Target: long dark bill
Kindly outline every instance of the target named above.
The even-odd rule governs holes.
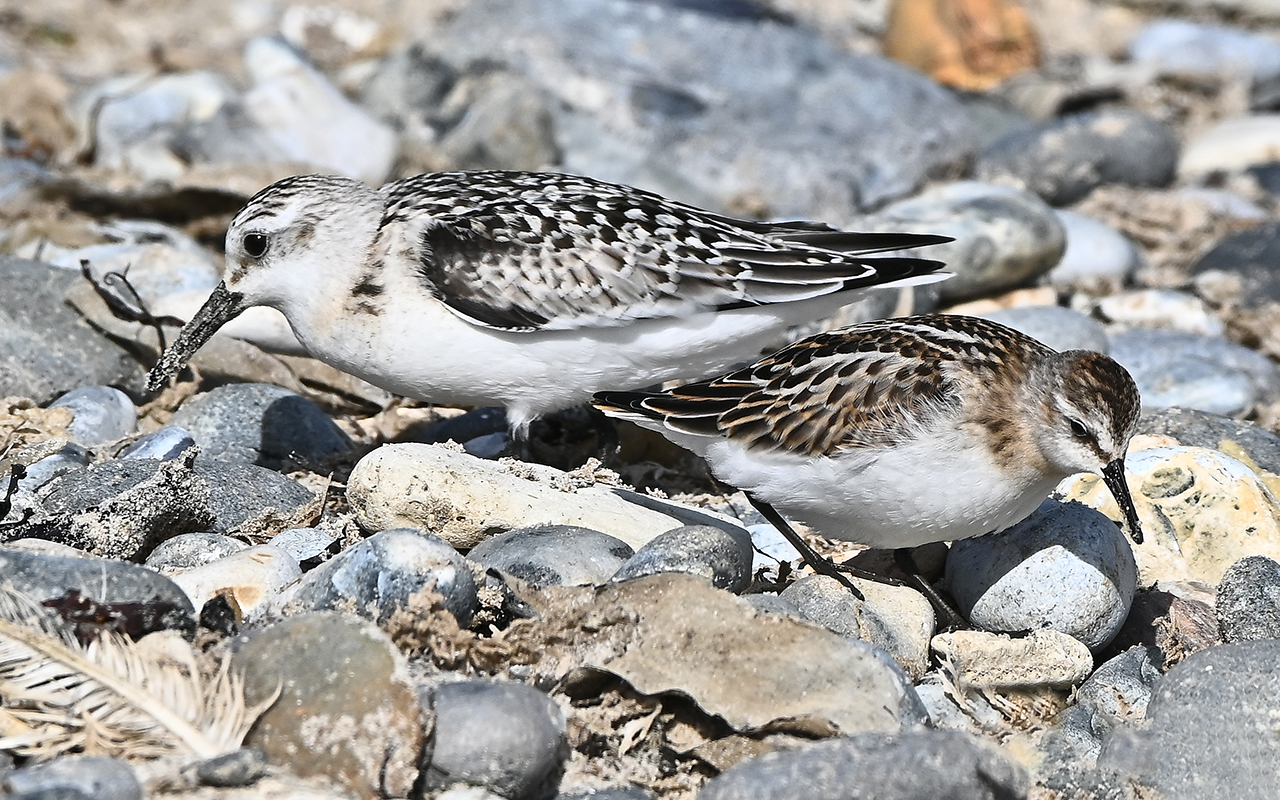
[[[156,392],[163,388],[173,376],[180,372],[197,350],[207,342],[220,327],[243,312],[247,307],[243,302],[243,295],[229,291],[221,281],[206,302],[182,329],[174,342],[162,355],[148,375],[146,387],[149,392]]]
[[[1125,476],[1123,458],[1118,458],[1107,465],[1102,472],[1104,480],[1121,510],[1124,516],[1130,537],[1135,544],[1141,544],[1143,540],[1143,535],[1138,516]]]

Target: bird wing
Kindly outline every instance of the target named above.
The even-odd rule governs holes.
[[[677,317],[703,311],[799,300],[851,289],[927,276],[942,267],[939,262],[915,258],[862,258],[864,254],[941,243],[947,237],[889,233],[849,233],[805,222],[761,223],[734,220],[669,201],[654,194],[579,177],[554,174],[498,172],[427,174],[388,185],[383,228],[404,224],[417,241],[419,276],[428,290],[453,310],[476,324],[507,330],[549,330],[620,325],[639,319]]]
[[[724,437],[754,447],[785,450],[803,455],[831,455],[846,449],[892,446],[911,440],[940,416],[960,409],[965,377],[980,379],[1011,353],[1019,357],[1048,354],[1048,349],[1027,337],[975,318],[941,315],[870,322],[809,337],[737,371],[663,392],[603,392],[595,395],[595,406],[614,416],[663,422],[667,427],[685,434]]]

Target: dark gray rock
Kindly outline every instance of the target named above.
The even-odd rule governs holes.
[[[145,566],[165,574],[185,571],[208,564],[249,547],[245,542],[224,535],[208,532],[194,532],[177,535],[158,544],[145,559]]]
[[[465,559],[446,541],[428,532],[407,528],[383,531],[345,550],[331,560],[307,573],[285,600],[287,611],[335,609],[349,611],[383,623],[399,610],[409,610],[413,595],[428,589],[442,595],[446,609],[454,615],[462,626],[467,626],[478,607],[477,590],[473,574]]]
[[[145,370],[129,353],[96,331],[78,314],[63,302],[64,295],[75,282],[82,280],[80,275],[35,262],[0,256],[0,335],[0,396],[25,396],[39,403],[46,403],[69,390],[86,385],[107,385],[119,387],[136,395],[141,389]]]
[[[698,795],[699,800],[785,800],[801,797],[811,800],[978,800],[1014,800],[1028,796],[1028,778],[1023,768],[1001,753],[999,749],[974,735],[950,731],[917,730],[898,734],[863,734],[825,741],[789,752],[775,752],[744,761],[706,784]]]
[[[986,313],[980,316],[1008,326],[1027,334],[1056,350],[1084,349],[1107,353],[1110,346],[1105,330],[1102,325],[1091,317],[1074,310],[1058,306],[1026,306],[999,310]]]
[[[1152,410],[1143,414],[1138,423],[1137,433],[1170,436],[1183,445],[1219,450],[1239,458],[1241,453],[1263,470],[1280,474],[1280,437],[1254,423],[1187,408],[1172,407]]]
[[[743,591],[750,583],[754,552],[749,534],[744,530],[734,531],[703,525],[687,525],[664,532],[645,544],[619,568],[611,580],[618,581],[663,572],[682,572],[706,577],[717,587],[736,593]]]
[[[24,792],[17,794],[5,794],[6,800],[98,800],[86,794],[78,789],[67,786],[59,786],[40,789],[30,792]]]
[[[1261,800],[1280,796],[1280,772],[1276,768],[1280,748],[1273,734],[1280,714],[1280,672],[1274,667],[1280,658],[1280,640],[1257,640],[1211,647],[1191,655],[1172,668],[1160,682],[1147,708],[1147,723],[1144,727],[1117,726],[1106,736],[1098,761],[1099,769],[1145,791],[1142,795],[1203,800]]]
[[[246,463],[277,469],[289,463],[320,467],[337,457],[345,456],[351,450],[351,442],[324,412],[312,402],[286,389],[268,384],[226,384],[186,402],[170,420],[170,424],[185,428],[201,448],[202,459]]]
[[[248,747],[208,759],[198,764],[196,768],[196,777],[203,785],[217,787],[238,787],[250,785],[263,775],[267,765],[266,754],[258,748]]]
[[[188,431],[180,427],[169,425],[140,438],[120,453],[120,458],[150,458],[165,460],[176,458],[196,443]]]
[[[79,791],[96,800],[143,800],[143,788],[129,766],[122,761],[102,756],[67,756],[24,768],[9,773],[4,779],[4,788],[11,793],[30,793],[60,789],[71,789]]]
[[[1123,624],[1136,591],[1137,571],[1133,553],[1123,532],[1104,514],[1084,505],[1047,499],[1031,516],[1006,531],[953,543],[946,565],[946,581],[961,613],[981,630],[1011,633],[1048,628],[1073,636],[1096,652],[1113,639]]]
[[[975,171],[981,180],[1013,180],[1055,206],[1068,205],[1082,199],[1097,186],[1107,184],[1160,187],[1167,186],[1175,176],[1179,153],[1178,138],[1174,131],[1164,124],[1140,112],[1124,109],[1111,109],[1059,118],[1028,131],[1016,132],[994,143],[979,158]]]
[[[232,669],[243,673],[246,704],[253,705],[277,697],[276,702],[256,721],[243,746],[262,749],[270,763],[285,764],[299,777],[323,776],[345,788],[350,796],[359,798],[408,797],[418,773],[418,762],[424,742],[424,717],[404,658],[389,638],[370,622],[345,614],[324,612],[299,615],[236,639]]]
[[[1280,563],[1265,556],[1255,555],[1243,558],[1233,564],[1224,574],[1218,587],[1216,606],[1222,638],[1228,642],[1262,639],[1280,639]]]
[[[98,604],[148,606],[154,610],[141,623],[142,632],[172,628],[187,629],[193,627],[195,611],[185,592],[167,578],[149,569],[117,560],[50,555],[0,547],[0,572],[14,589],[29,595],[38,602],[62,598],[72,591]]]
[[[1280,395],[1280,375],[1275,364],[1261,353],[1221,338],[1154,329],[1134,329],[1111,336],[1111,356],[1131,373],[1139,387],[1144,409],[1176,406],[1227,415],[1240,412],[1256,403],[1267,403]]]
[[[421,429],[409,428],[396,441],[417,442],[432,444],[452,441],[462,443],[481,437],[497,433],[506,433],[509,428],[505,408],[487,407],[474,409],[458,416],[447,419]]]
[[[455,74],[466,77],[503,67],[530,80],[548,94],[563,170],[634,185],[703,206],[775,217],[839,220],[860,209],[909,193],[930,177],[958,166],[970,156],[970,126],[958,103],[945,90],[912,71],[884,59],[847,54],[807,29],[702,14],[667,4],[583,0],[574,3],[522,4],[488,0],[467,4],[427,45]]]
[[[428,702],[435,715],[434,733],[422,760],[421,788],[423,797],[457,783],[482,786],[510,800],[534,800],[547,796],[558,780],[569,753],[565,717],[557,704],[546,694],[526,684],[474,680],[438,685]]]
[[[74,418],[67,430],[73,440],[86,447],[95,447],[117,441],[133,432],[137,425],[137,410],[127,395],[119,390],[108,386],[89,386],[75,389],[63,395],[52,403],[50,407],[65,407],[73,412]]]
[[[37,492],[44,514],[6,533],[9,538],[29,537],[46,538],[104,556],[131,559],[148,553],[163,540],[184,533],[202,531],[226,533],[271,508],[287,514],[315,499],[310,491],[280,473],[254,465],[211,461],[191,466],[189,458],[175,460],[131,459],[102,462],[54,480]]]
[[[1280,259],[1280,221],[1268,221],[1226,236],[1220,240],[1194,264],[1187,271],[1193,281],[1208,272],[1226,273],[1240,282],[1236,291],[1232,293],[1232,300],[1247,308],[1256,308],[1266,303],[1280,302],[1280,274],[1273,267]]]
[[[600,584],[609,580],[634,553],[631,547],[619,539],[596,530],[568,525],[544,525],[513,530],[491,537],[475,547],[468,554],[468,558],[488,568],[496,568],[527,582],[535,588],[551,586]]]

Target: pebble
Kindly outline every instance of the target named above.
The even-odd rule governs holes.
[[[438,536],[416,529],[394,529],[379,533],[346,549],[329,561],[307,573],[294,589],[279,599],[277,607],[289,614],[305,611],[342,610],[385,623],[397,612],[420,613],[424,604],[414,596],[427,589],[443,597],[443,605],[463,627],[467,626],[478,608],[477,589],[472,569],[461,555]]]
[[[1274,363],[1261,353],[1218,337],[1140,328],[1113,334],[1111,338],[1111,356],[1132,374],[1141,393],[1144,409],[1177,406],[1226,415],[1238,414],[1254,404],[1268,402],[1280,395],[1280,375]]]
[[[269,542],[274,546],[278,547],[292,555],[306,570],[319,565],[319,561],[332,552],[340,537],[340,531],[334,526],[309,528],[289,528],[275,535]]]
[[[146,566],[166,575],[173,575],[203,566],[247,549],[249,545],[242,541],[225,535],[208,532],[194,532],[177,535],[158,544],[145,559]]]
[[[730,531],[706,525],[692,525],[673,529],[657,536],[642,547],[621,566],[610,580],[618,581],[663,572],[680,572],[706,577],[717,587],[738,594],[748,587],[752,577],[751,568],[754,554],[750,535],[744,530]]]
[[[1159,19],[1150,23],[1130,42],[1129,53],[1132,60],[1153,70],[1159,76],[1186,79],[1227,79],[1237,76],[1247,76],[1255,82],[1264,82],[1280,77],[1280,44],[1270,37],[1224,26],[1201,24],[1178,19]]]
[[[374,186],[380,185],[387,179],[397,153],[397,139],[394,131],[351,102],[320,73],[307,63],[289,46],[277,40],[261,38],[249,41],[244,54],[245,67],[255,85],[242,99],[248,115],[287,159],[355,178]]]
[[[443,420],[420,430],[408,429],[401,441],[435,444],[451,441],[463,443],[497,434],[505,434],[509,428],[505,409],[500,407],[485,407],[471,410],[460,415]]]
[[[137,411],[127,394],[110,386],[89,386],[76,389],[63,395],[52,403],[50,407],[66,407],[74,413],[74,419],[67,429],[68,433],[76,443],[91,448],[117,441],[132,433],[137,427]]]
[[[742,527],[738,522],[703,509],[697,509],[607,485],[591,485],[562,471],[536,465],[507,465],[483,460],[442,446],[415,444],[384,445],[358,461],[347,482],[347,497],[362,528],[375,531],[398,527],[415,527],[433,531],[460,550],[472,549],[494,534],[527,526],[529,520],[588,528],[614,536],[635,549],[661,533],[681,525],[707,524],[734,529]]]
[[[194,616],[194,610],[186,596],[171,580],[147,568],[121,561],[40,553],[0,546],[0,571],[15,590],[31,595],[38,603],[58,598],[73,590],[93,601],[103,604],[153,604],[169,622],[156,628],[183,627]]]
[[[1208,294],[1210,298],[1219,302],[1228,301],[1242,307],[1252,309],[1267,304],[1280,302],[1280,278],[1271,267],[1280,257],[1280,222],[1267,221],[1223,237],[1188,269],[1188,275],[1202,295]],[[1225,278],[1231,281],[1230,291],[1224,289],[1222,296],[1216,296],[1212,282],[1221,283]]]
[[[1280,771],[1276,770],[1276,740],[1265,732],[1274,731],[1280,712],[1280,673],[1274,668],[1280,657],[1280,640],[1258,640],[1212,647],[1189,656],[1164,675],[1147,707],[1147,723],[1141,727],[1124,725],[1113,728],[1104,741],[1098,764],[1100,769],[1141,792],[1156,796],[1210,800],[1280,797]]]
[[[1178,165],[1178,174],[1188,178],[1218,172],[1241,172],[1252,166],[1263,165],[1280,160],[1280,114],[1261,114],[1249,116],[1227,118],[1209,127],[1188,143]]]
[[[835,579],[824,576],[806,576],[795,582],[780,593],[779,598],[793,605],[803,617],[843,636],[868,642],[890,654],[912,680],[918,680],[929,667],[929,642],[935,627],[934,612],[927,599],[914,589],[859,579],[852,579],[866,599],[859,600]]]
[[[1217,451],[1193,447],[1155,447],[1130,453],[1126,460],[1127,477],[1144,530],[1144,544],[1133,546],[1140,585],[1149,586],[1158,581],[1196,580],[1216,586],[1229,566],[1244,556],[1254,554],[1280,558],[1280,503],[1255,472],[1239,461]],[[1099,509],[1114,520],[1121,518],[1118,508],[1098,476],[1081,475],[1070,478],[1058,487],[1057,494]]]
[[[585,792],[572,792],[566,793],[562,792],[556,796],[558,800],[655,800],[655,795],[639,787],[604,789]]]
[[[80,755],[69,755],[45,763],[35,764],[10,772],[2,778],[5,791],[15,794],[36,793],[50,793],[59,790],[75,790],[94,800],[143,800],[145,790],[131,768],[123,761],[102,756]]]
[[[598,585],[607,582],[636,552],[626,543],[615,537],[592,529],[569,525],[543,525],[517,529],[498,534],[482,542],[468,552],[468,558],[486,568],[496,568],[530,584],[534,588],[553,586]]]
[[[1055,212],[1066,233],[1066,248],[1060,261],[1046,274],[1045,279],[1050,285],[1062,289],[1087,291],[1093,293],[1110,293],[1122,288],[1142,263],[1141,252],[1130,239],[1103,222],[1074,211],[1056,208]]]
[[[775,572],[781,561],[794,562],[801,559],[801,553],[771,523],[748,525],[748,532],[752,539],[753,553],[752,575],[756,574],[763,569]]]
[[[77,387],[89,385],[110,385],[132,390],[141,389],[144,369],[125,349],[102,336],[63,301],[71,286],[82,280],[79,276],[35,262],[0,255],[0,284],[6,288],[0,295],[0,363],[7,365],[0,373],[0,396],[23,396],[41,405]]]
[[[119,457],[126,459],[152,458],[162,460],[170,460],[176,458],[191,447],[195,446],[195,441],[189,432],[179,426],[169,425],[140,438],[120,453]]]
[[[752,606],[758,613],[769,614],[779,614],[793,617],[799,619],[805,619],[804,615],[794,603],[775,594],[761,594],[752,594],[742,595],[742,599]]]
[[[1166,289],[1143,289],[1117,293],[1099,300],[1096,307],[1099,313],[1110,322],[1127,326],[1162,329],[1211,337],[1223,337],[1226,333],[1225,325],[1217,315],[1199,298],[1189,293]]]
[[[935,800],[1008,800],[1025,797],[1030,783],[1024,769],[991,743],[969,734],[951,731],[916,730],[895,734],[862,734],[811,744],[794,750],[774,752],[745,761],[708,782],[698,794],[699,800],[789,800],[800,796],[812,800],[909,800],[926,797]]]
[[[881,230],[927,232],[955,237],[955,241],[918,250],[919,255],[944,261],[955,276],[937,285],[943,302],[956,302],[1009,289],[1048,272],[1061,259],[1066,245],[1065,231],[1053,211],[1034,195],[1006,187],[966,181],[944,185],[888,206],[858,223],[860,227]]]
[[[1031,336],[1058,351],[1082,349],[1105,353],[1109,351],[1110,346],[1106,331],[1100,323],[1083,313],[1059,306],[1024,306],[987,312],[977,315],[1013,328]]]
[[[954,542],[946,564],[946,581],[959,610],[974,626],[987,631],[1014,632],[1047,628],[1073,636],[1095,651],[1105,646],[1121,628],[1135,592],[1137,574],[1133,554],[1122,531],[1104,514],[1082,505],[1048,499],[1028,518],[1003,532]]]
[[[435,717],[434,730],[422,768],[421,787],[424,793],[439,791],[457,783],[480,785],[508,800],[537,800],[553,793],[569,754],[565,715],[555,701],[545,693],[525,684],[484,680],[467,680],[440,685],[430,693],[429,706]]]
[[[418,759],[424,743],[423,715],[409,676],[405,659],[389,638],[368,621],[334,612],[301,614],[241,638],[233,659],[233,669],[243,670],[246,703],[251,706],[279,694],[275,703],[260,717],[245,740],[245,746],[262,749],[270,763],[285,763],[298,777],[325,776],[361,800],[408,796],[418,775]]]
[[[209,504],[214,517],[211,527],[214,532],[229,533],[273,508],[280,515],[289,515],[315,500],[315,495],[296,481],[270,469],[249,464],[210,461],[202,464],[197,462],[195,472],[209,488]]]
[[[195,608],[203,608],[207,602],[220,595],[224,596],[243,619],[252,621],[272,603],[284,588],[303,575],[297,560],[284,550],[268,544],[251,547],[206,564],[172,575],[171,579],[186,592]]]
[[[1038,629],[1017,638],[997,633],[975,630],[964,630],[938,634],[932,638],[931,648],[939,658],[950,664],[961,686],[987,689],[1021,687],[1071,687],[1082,683],[1093,669],[1093,657],[1088,647],[1076,638],[1051,629]]]
[[[196,776],[202,785],[223,788],[231,788],[251,785],[265,773],[267,765],[266,754],[258,748],[248,747],[205,760],[196,766]]]
[[[1097,186],[1111,184],[1164,188],[1173,181],[1178,163],[1178,137],[1168,126],[1140,112],[1127,109],[1113,109],[1065,116],[1024,132],[1015,132],[991,145],[978,159],[974,172],[980,180],[999,182],[1005,181],[1035,193],[1053,206],[1065,206],[1083,199]]]
[[[88,451],[81,445],[60,439],[61,444],[49,454],[26,466],[26,476],[19,481],[20,490],[35,491],[57,477],[81,470],[89,464],[90,458]]]
[[[304,466],[320,468],[332,459],[346,455],[352,447],[350,440],[315,403],[286,389],[266,384],[245,383],[224,385],[190,399],[176,412],[169,422],[187,430],[201,448],[202,458],[251,464],[277,469],[296,461]]]
[[[430,41],[431,53],[457,73],[459,84],[493,71],[495,61],[534,81],[547,95],[561,170],[626,183],[709,208],[746,210],[771,218],[839,220],[914,191],[932,176],[949,173],[971,156],[971,127],[954,95],[921,75],[880,58],[853,55],[804,26],[753,23],[699,12],[707,3],[619,3],[607,0],[527,6],[494,0],[467,3]],[[494,114],[495,124],[509,117]]]
[[[1222,638],[1228,642],[1262,639],[1280,639],[1280,563],[1265,556],[1253,555],[1236,562],[1225,572],[1218,587],[1216,607]]]

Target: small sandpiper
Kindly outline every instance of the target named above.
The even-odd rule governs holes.
[[[726,375],[661,392],[606,391],[596,394],[593,404],[605,413],[636,422],[705,458],[717,479],[742,490],[818,571],[840,578],[831,561],[815,554],[782,517],[801,522],[820,535],[881,548],[904,549],[932,542],[964,539],[1002,530],[1029,516],[1064,477],[1081,472],[1100,473],[1123,511],[1130,537],[1141,543],[1141,528],[1124,475],[1124,457],[1139,416],[1140,396],[1131,375],[1109,356],[1088,350],[1056,352],[1031,337],[994,322],[958,315],[934,315],[875,321],[814,335]]]
[[[899,233],[851,233],[808,222],[761,223],[728,218],[633,188],[565,174],[478,171],[427,174],[394,182],[377,191],[349,178],[314,175],[287,178],[260,191],[234,218],[227,233],[225,278],[152,370],[147,386],[158,391],[221,326],[250,306],[271,306],[283,312],[300,341],[315,357],[397,394],[438,404],[506,407],[510,424],[518,434],[543,413],[587,402],[596,390],[636,388],[703,377],[751,360],[788,326],[823,318],[858,298],[857,289],[925,283],[946,277],[935,260],[867,255],[946,242],[948,237]]]

